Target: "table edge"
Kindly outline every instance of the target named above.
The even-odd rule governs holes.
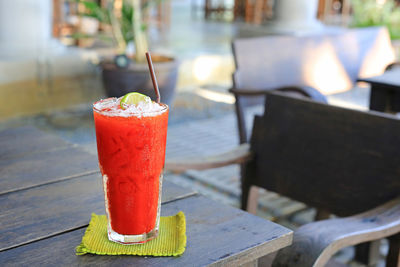
[[[399,86],[388,83],[383,82],[379,81],[375,81],[371,80],[373,78],[359,78],[355,81],[359,82],[363,82],[368,83],[371,85],[371,89],[374,85],[377,86],[386,86],[391,88],[392,89],[396,89],[400,90],[400,84]],[[373,88],[376,89],[380,89],[378,88]]]
[[[291,245],[293,241],[293,236],[294,232],[288,229],[288,233],[285,234],[275,239],[256,246],[242,251],[232,257],[227,256],[227,257],[219,260],[207,266],[213,267],[224,266],[239,266],[250,262],[258,259],[262,257],[270,254],[283,248]],[[269,250],[265,253],[261,251]],[[281,225],[279,226],[287,228]]]

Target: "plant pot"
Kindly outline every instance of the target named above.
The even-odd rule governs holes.
[[[154,91],[147,63],[136,64],[133,60],[127,69],[118,68],[113,62],[105,61],[101,63],[102,71],[102,78],[107,96],[112,97],[119,97],[131,92],[138,92],[150,96],[152,100],[156,100],[156,95]],[[169,57],[157,55],[152,55],[153,62],[161,97],[161,102],[165,103],[170,106],[172,105],[174,99],[178,70],[178,62],[174,59]]]
[[[276,32],[298,32],[296,31],[305,32],[319,30],[323,29],[323,26],[321,22],[317,20],[318,0],[280,0],[275,2],[273,9],[274,16],[273,20],[269,22],[268,26]]]

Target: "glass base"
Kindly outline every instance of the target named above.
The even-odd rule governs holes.
[[[152,230],[150,232],[138,235],[123,235],[116,232],[111,229],[110,225],[108,225],[108,239],[111,241],[126,245],[139,244],[145,243],[157,237],[158,235],[158,225]]]
[[[159,179],[159,190],[157,208],[156,220],[155,227],[150,232],[137,235],[126,235],[120,234],[114,231],[111,227],[110,223],[108,223],[108,239],[113,242],[115,242],[126,245],[138,244],[145,243],[157,237],[158,236],[160,220],[161,199],[163,176],[161,172]],[[104,186],[105,190],[105,194],[106,198],[105,197],[106,209],[107,217],[110,219],[108,206],[109,207],[106,190],[107,186]],[[106,185],[106,182],[102,183]]]

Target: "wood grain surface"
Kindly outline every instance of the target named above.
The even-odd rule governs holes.
[[[398,198],[367,212],[357,215],[345,218],[340,218],[320,221],[307,224],[301,227],[295,231],[294,238],[292,246],[279,251],[273,265],[274,267],[283,266],[310,266],[321,267],[325,265],[334,253],[345,247],[373,240],[377,240],[386,237],[400,233],[400,198]],[[396,265],[390,266],[398,266],[398,257],[395,261]],[[397,256],[399,252],[399,248],[397,248]]]
[[[382,75],[366,78],[360,78],[356,81],[366,82],[370,84],[371,86],[370,101],[369,106],[370,110],[392,113],[396,113],[400,111],[400,68],[398,67],[399,63],[395,61],[395,63],[389,65],[386,71]]]
[[[361,81],[373,84],[385,85],[389,87],[391,89],[395,89],[400,90],[400,67],[396,67],[386,71],[381,75],[367,78],[359,78],[358,81]]]
[[[5,159],[0,160],[0,194],[15,191],[42,184],[66,179],[79,176],[85,174],[95,173],[99,171],[97,157],[90,154],[77,147],[66,147],[61,149],[41,152],[26,154],[22,156]]]
[[[162,206],[162,216],[172,215],[180,211],[185,212],[187,223],[187,247],[185,253],[180,257],[152,257],[87,255],[75,256],[75,248],[81,241],[85,229],[80,229],[51,238],[43,240],[0,253],[0,261],[6,264],[10,263],[18,265],[23,264],[69,266],[124,266],[128,265],[143,266],[235,266],[252,261],[259,257],[270,253],[290,244],[292,236],[292,232],[286,228],[234,208],[220,204],[201,196],[194,196],[171,202]]]
[[[26,126],[24,127],[12,128],[0,131],[0,160],[7,158],[19,157],[27,154],[45,151],[58,149],[64,147],[70,146],[73,144],[68,143],[62,139],[54,135],[48,134],[32,126]]]
[[[191,169],[194,170],[202,170],[214,168],[222,167],[233,164],[240,164],[245,162],[251,157],[250,148],[250,144],[243,144],[235,148],[222,154],[217,155],[213,156],[205,156],[200,158],[184,159],[183,158],[177,159],[167,159],[165,163],[165,170],[170,171],[175,173],[179,173],[184,172]]]
[[[0,242],[0,251],[58,234],[67,231],[85,226],[88,224],[92,212],[104,214],[104,198],[100,173],[90,175],[55,183],[48,184],[29,189],[6,194],[0,196]],[[163,202],[167,202],[194,194],[191,190],[183,188],[169,182],[165,182],[163,186],[163,191],[162,198]]]
[[[120,265],[176,266],[235,265],[256,261],[260,257],[290,244],[293,232],[285,228],[237,209],[214,202],[198,195],[192,190],[164,181],[162,199],[162,215],[172,215],[181,210],[186,213],[188,241],[187,250],[183,256],[175,258],[171,257],[144,257],[75,255],[75,247],[79,244],[92,212],[104,214],[104,199],[101,179],[97,164],[97,158],[56,138],[29,128],[24,128],[7,130],[0,133],[0,144],[4,144],[0,160],[0,265],[48,265],[65,266],[84,265],[107,266],[111,264]]]

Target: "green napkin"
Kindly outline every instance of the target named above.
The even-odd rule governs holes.
[[[82,255],[87,253],[103,255],[128,255],[151,256],[179,256],[184,253],[186,245],[186,222],[184,212],[180,212],[175,215],[167,217],[161,217],[160,220],[159,233],[158,237],[143,244],[125,245],[109,241],[107,234],[107,217],[104,215],[98,215],[93,213],[90,223],[83,237],[80,245],[76,249],[76,255]]]

